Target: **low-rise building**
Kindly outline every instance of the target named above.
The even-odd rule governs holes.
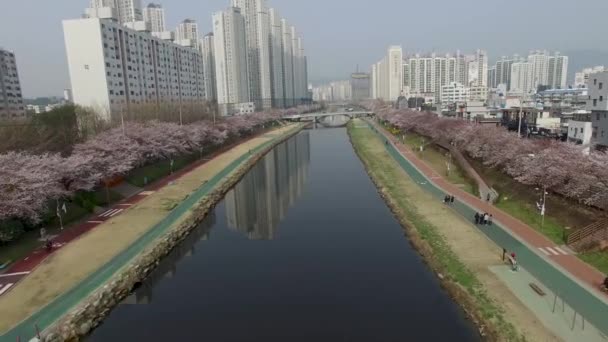
[[[601,148],[608,147],[608,71],[605,71],[597,73],[591,74],[587,82],[587,87],[589,92],[585,109],[591,113],[592,131],[592,142],[596,143]]]

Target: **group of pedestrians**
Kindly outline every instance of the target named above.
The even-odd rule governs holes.
[[[455,197],[450,195],[446,195],[444,198],[444,203],[449,205],[453,205],[455,201]]]
[[[474,218],[476,226],[477,225],[490,225],[490,227],[493,223],[493,215],[486,213],[475,213]]]

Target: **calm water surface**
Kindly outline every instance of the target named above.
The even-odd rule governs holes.
[[[89,341],[427,341],[478,341],[475,330],[457,307],[441,289],[435,278],[409,244],[401,228],[377,193],[350,145],[345,128],[305,131],[277,147],[255,166],[215,209],[213,213],[165,260],[140,289],[113,311],[106,321],[90,336]]]

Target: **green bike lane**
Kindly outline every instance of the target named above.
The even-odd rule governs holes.
[[[495,243],[508,251],[516,253],[519,266],[524,268],[541,281],[544,285],[561,298],[580,315],[604,334],[608,336],[608,306],[606,299],[600,298],[590,289],[573,278],[566,270],[555,264],[548,259],[536,253],[528,244],[512,234],[508,228],[495,220],[493,226],[477,228]],[[368,127],[379,137],[388,142],[385,146],[386,150],[407,174],[421,187],[435,197],[438,201],[442,201],[447,192],[438,186],[402,154],[392,142],[391,138],[378,130],[367,120]],[[474,215],[479,209],[456,199],[452,208],[466,219],[472,221]]]
[[[267,137],[274,138],[254,148],[249,152],[245,153],[232,162],[191,194],[175,208],[163,219],[152,227],[131,245],[87,278],[8,331],[0,337],[0,342],[28,341],[36,336],[37,328],[41,331],[49,327],[76,306],[88,296],[105,284],[118,272],[125,267],[139,254],[154,241],[168,232],[177,221],[206,196],[210,194],[218,185],[222,184],[223,180],[253,156],[279,141],[299,131],[302,127],[297,127],[283,134],[266,134]]]

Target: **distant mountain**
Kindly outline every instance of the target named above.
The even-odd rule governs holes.
[[[596,50],[590,50],[576,50],[562,51],[562,54],[569,57],[568,76],[568,83],[571,83],[574,79],[574,74],[577,72],[582,70],[583,68],[596,66],[601,65],[608,67],[608,51]]]

